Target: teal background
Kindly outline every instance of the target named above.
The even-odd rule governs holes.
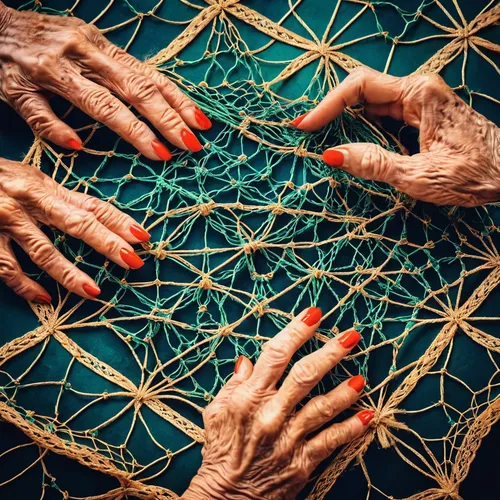
[[[167,184],[178,177],[183,190],[203,199],[199,178],[189,175],[200,167],[201,157],[180,156],[178,161],[187,161],[186,172],[179,173],[179,163],[162,167],[142,159],[143,164],[132,165],[132,148],[120,142],[116,148],[122,155],[102,165],[98,158],[82,153],[67,187],[74,187],[79,178],[89,178],[98,170],[101,181],[90,189],[93,195],[104,197],[118,193],[122,208],[141,220],[147,207],[136,198],[153,193],[159,213],[172,193]],[[414,219],[394,218],[376,230],[399,237],[405,233],[411,241],[433,240],[439,242],[431,252],[401,253],[416,266],[422,266],[427,258],[433,258],[440,275],[425,272],[422,281],[403,282],[409,297],[422,297],[425,279],[432,287],[455,278],[463,267],[472,267],[471,262],[454,258],[460,243],[451,233],[451,244],[440,239],[444,231],[464,220],[481,232],[499,221],[498,208],[457,210],[450,217],[448,210],[417,202],[413,213],[432,218],[433,224],[427,230]],[[49,452],[45,464],[56,480],[46,480],[45,499],[62,498],[61,490],[82,498],[104,493],[118,486],[118,481]],[[105,298],[120,296],[124,308],[118,313],[131,316],[156,304],[168,305],[178,291],[163,286],[160,296],[139,297],[120,288],[118,282],[124,274],[113,267],[108,275],[102,272],[103,259],[73,240],[59,246],[71,260],[76,254],[85,255],[84,271],[100,278]],[[384,450],[372,445],[365,457],[374,485],[399,499],[433,486],[430,481],[406,465],[392,449]],[[226,109],[227,121],[217,120],[231,95],[212,104],[213,93],[200,91],[192,95],[217,124],[203,138],[212,142],[237,119],[235,109],[267,110],[267,116],[292,117],[311,106],[300,104],[283,108],[266,99],[242,98]],[[137,382],[140,372],[124,347],[106,328],[98,327],[71,331],[68,335],[81,346]],[[209,364],[183,386],[202,407],[204,391],[215,393],[230,372],[237,356],[243,352],[254,356],[258,350],[253,344],[242,344],[232,340],[217,348],[218,363]],[[379,319],[387,339],[397,335],[411,318],[404,318],[406,311],[373,311],[357,297],[339,314],[324,324],[325,333],[334,326],[343,329],[357,320],[369,335]],[[498,427],[487,437],[460,492],[466,500],[497,498],[495,476]],[[491,364],[485,353],[460,332],[456,337],[449,371],[478,391],[491,377]],[[0,345],[38,326],[30,307],[2,285],[0,289]],[[374,2],[379,24],[394,38],[404,32],[404,40],[414,40],[436,32],[420,21],[406,25],[397,7],[413,14],[422,3],[410,0],[390,3]],[[0,154],[8,159],[21,160],[34,139],[28,127],[7,105],[1,105]],[[129,51],[141,59],[156,53],[178,35],[186,25],[168,25],[147,17]],[[163,360],[182,348],[182,332],[172,332],[155,322],[127,323],[124,328],[135,335],[137,355],[142,358],[147,350],[141,339],[153,337]],[[167,471],[152,482],[181,493],[201,463],[199,444],[173,459]],[[500,98],[499,74],[471,50],[466,76],[468,87],[458,92],[469,103],[469,89]],[[443,40],[432,40],[413,46],[398,46],[389,72],[395,75],[405,75],[415,70],[443,46]],[[70,356],[53,340],[30,375],[30,381],[63,380]],[[344,49],[347,54],[376,69],[383,71],[392,43],[380,37]],[[0,498],[39,499],[43,479],[40,466],[35,466],[15,481],[0,489]],[[15,404],[43,415],[53,415],[56,387],[19,389]],[[366,484],[360,467],[353,467],[344,473],[327,498],[366,498]],[[297,164],[287,156],[273,173],[277,182],[292,178],[299,184],[322,176],[321,166],[309,163]],[[349,368],[367,373],[372,386],[385,377],[391,364],[391,349],[380,349]],[[303,94],[316,95],[319,89],[311,81],[316,66],[312,64],[274,90],[291,99]],[[418,432],[442,438],[450,425],[441,413],[430,411],[423,416],[404,416],[405,422]],[[39,456],[33,445],[0,458],[0,483],[18,473]],[[118,0],[97,25],[102,29],[130,18],[132,10],[147,12],[157,2]],[[171,450],[180,449],[191,440],[145,409],[145,418],[155,431],[155,437]],[[316,34],[322,34],[334,4],[312,0],[304,3],[297,10]],[[156,273],[166,279],[185,281],[186,270],[168,261],[150,261],[132,278],[137,281],[154,279]],[[118,400],[99,404],[71,424],[75,430],[90,429],[121,409],[127,401]],[[334,294],[310,289],[301,296],[292,294],[276,304],[283,310],[299,310],[313,302],[327,310]],[[367,244],[353,245],[321,258],[338,267],[351,265],[360,255],[370,255],[374,262],[383,257]],[[422,408],[439,398],[437,377],[428,376],[405,402],[406,409]],[[405,346],[398,361],[401,366],[419,357],[439,329],[431,326],[423,328]],[[211,320],[197,317],[198,324],[227,323],[242,315],[238,305],[220,298],[210,303]],[[129,444],[129,451],[142,463],[152,462],[160,454],[139,425]],[[76,365],[69,378],[72,386],[98,392],[114,390],[114,386]],[[235,192],[223,190],[218,168],[219,157],[214,153],[204,166],[214,175],[203,184],[207,192],[220,191],[218,200],[231,200]],[[374,14],[368,12],[339,38],[338,43],[379,31]],[[290,9],[287,0],[243,2],[276,22]],[[232,73],[233,81],[246,78],[249,66],[266,81],[276,76],[284,66],[246,61],[248,65]],[[197,11],[179,2],[167,1],[156,14],[171,20],[190,20]],[[132,415],[128,414],[98,435],[107,442],[120,443],[127,431]],[[258,330],[274,336],[281,323],[271,315],[261,320],[248,320],[240,329],[248,333]],[[174,70],[195,84],[204,78],[211,61],[203,60]],[[298,49],[277,43],[258,55],[266,60],[292,59],[301,53]],[[4,423],[0,425],[0,452],[27,440],[18,430]],[[42,346],[37,346],[1,368],[14,377],[33,361]],[[251,50],[267,42],[265,35],[237,20],[233,20]],[[471,104],[478,110],[499,125],[499,105],[475,95]],[[446,396],[457,408],[468,409],[469,396],[460,385],[449,382]],[[88,21],[103,9],[104,3],[87,1],[76,7],[74,14]],[[75,394],[65,393],[60,415],[67,418],[86,403]],[[179,55],[182,60],[196,60],[208,37],[206,31]],[[445,68],[442,75],[452,87],[460,84],[461,57]],[[102,129],[91,142],[94,149],[110,150],[117,137]],[[376,213],[383,209],[354,190],[346,191],[352,200],[359,196],[359,212]],[[178,248],[197,248],[204,237],[204,228],[196,226]],[[262,273],[278,265],[276,255],[268,254],[250,264]],[[176,319],[193,322],[194,305],[205,299],[194,295],[186,307],[177,312]],[[136,28],[134,23],[108,36],[115,43],[124,46]],[[253,167],[262,172],[276,159],[262,151],[255,151]],[[467,19],[472,19],[487,1],[459,1]],[[335,26],[343,26],[359,9],[358,5],[344,3]],[[495,290],[480,311],[482,316],[495,317],[499,292]],[[367,133],[354,127],[344,139],[328,131],[327,145],[354,139]],[[285,288],[296,272],[291,267],[282,269],[273,292]],[[67,0],[43,1],[45,12],[63,11],[73,4]],[[435,4],[429,1],[423,8],[426,15],[444,24],[449,24]],[[418,149],[416,133],[405,129],[401,137],[412,152]],[[153,231],[153,241],[158,241],[175,228],[175,220]],[[470,294],[487,273],[479,273],[467,280],[464,295]],[[200,426],[201,418],[193,409],[171,405]],[[10,398],[13,390],[6,374],[0,371],[0,386]],[[306,31],[291,17],[282,25],[307,37]],[[219,59],[225,71],[232,66],[236,57],[228,51]],[[19,250],[19,258],[25,271],[37,275],[37,270]],[[54,297],[58,293],[52,280],[42,274],[38,277]],[[499,28],[495,27],[482,34],[491,41],[500,44]],[[232,135],[227,150],[237,156],[240,139]],[[211,71],[208,81],[213,86],[223,79],[224,72]],[[309,237],[306,229],[301,226],[292,236],[297,242]],[[302,140],[294,131],[284,131],[284,143]],[[74,112],[68,121],[75,126],[89,121]],[[193,366],[199,357],[171,369],[171,374]],[[140,181],[126,182],[120,177],[132,169]],[[247,223],[259,227],[261,213],[247,216]],[[498,336],[497,322],[483,325],[486,332]],[[336,204],[325,193],[324,202],[329,210],[341,210]],[[254,284],[238,276],[238,286],[249,291]],[[338,382],[341,374],[334,372],[321,389]],[[220,280],[230,280],[242,270],[236,266]],[[53,106],[62,113],[68,106],[56,98]],[[219,236],[213,228],[208,240],[216,246]],[[94,309],[88,303],[76,314],[82,316]],[[243,152],[248,156],[254,146],[244,140]],[[394,324],[383,319],[393,315],[404,319]],[[51,159],[44,157],[43,168],[50,173]],[[304,252],[303,257],[313,262],[319,256]],[[387,122],[387,127],[397,132],[400,126]],[[499,65],[499,54],[487,54]],[[242,179],[248,172],[242,167],[237,173]],[[376,186],[382,192],[390,192],[388,186]],[[376,490],[369,498],[384,498]],[[20,7],[24,2],[10,2],[9,6]],[[320,148],[311,140],[307,149]],[[490,233],[498,248],[498,234]],[[246,198],[259,195],[249,189]],[[333,231],[326,224],[321,231]],[[452,1],[443,3],[452,10]]]

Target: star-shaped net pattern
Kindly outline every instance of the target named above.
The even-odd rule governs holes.
[[[274,2],[228,0],[80,1],[36,0],[20,7],[52,14],[76,15],[96,24],[108,37],[171,77],[214,121],[212,130],[200,134],[205,144],[202,154],[175,151],[173,160],[165,164],[149,162],[109,131],[55,100],[54,105],[85,140],[84,152],[68,154],[36,137],[25,159],[67,187],[107,200],[136,218],[153,236],[139,253],[147,264],[139,271],[125,272],[83,244],[55,231],[49,233],[61,251],[96,280],[103,292],[97,301],[82,301],[58,288],[44,275],[37,276],[57,298],[54,306],[30,305],[39,325],[31,331],[9,331],[0,350],[0,418],[18,427],[26,437],[0,449],[0,487],[9,492],[31,477],[31,494],[47,498],[178,498],[199,465],[203,439],[201,413],[228,378],[239,355],[257,358],[262,345],[303,308],[317,304],[325,314],[320,331],[298,356],[307,354],[341,331],[354,326],[363,334],[360,346],[322,382],[317,392],[325,392],[348,377],[361,372],[367,379],[367,391],[353,410],[376,409],[375,423],[365,435],[337,452],[319,471],[301,496],[318,500],[350,490],[352,498],[461,499],[460,490],[482,441],[500,417],[498,312],[500,272],[498,209],[495,205],[469,210],[442,208],[417,203],[386,185],[359,180],[325,166],[319,156],[326,147],[356,141],[372,141],[395,151],[404,150],[400,140],[416,138],[405,128],[385,129],[368,122],[358,109],[349,109],[332,124],[312,135],[290,128],[289,120],[310,109],[354,68],[363,64],[394,74],[439,72],[466,101],[493,120],[500,104],[498,27],[500,7],[496,1],[475,2],[462,9],[459,1],[407,1],[403,9],[390,2],[293,0]],[[82,484],[63,481],[73,462],[99,473],[90,495]],[[394,475],[407,481],[389,480],[380,463]],[[54,462],[54,456],[64,456],[69,462]]]

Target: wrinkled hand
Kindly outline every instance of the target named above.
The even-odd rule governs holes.
[[[152,130],[135,116],[114,94],[133,106],[172,144],[182,149],[197,151],[203,148],[189,127],[204,130],[210,128],[211,122],[192,101],[183,94],[174,83],[151,67],[139,61],[108,41],[96,27],[74,17],[50,16],[28,11],[20,12],[7,8],[0,0],[0,98],[8,103],[21,115],[37,134],[63,147],[81,149],[82,143],[76,132],[54,114],[46,97],[47,93],[60,95],[97,121],[103,123],[133,145],[148,158],[155,160],[170,160],[171,153],[156,137]]]
[[[373,417],[373,411],[365,410],[341,423],[331,425],[314,436],[310,435],[354,403],[359,397],[364,385],[363,376],[355,376],[325,395],[314,397],[295,413],[296,406],[320,381],[360,340],[359,332],[351,330],[330,341],[317,351],[303,358],[295,364],[279,389],[277,384],[295,351],[314,335],[321,319],[321,311],[313,307],[304,311],[266,345],[254,367],[247,358],[241,357],[235,368],[235,373],[204,412],[205,436],[202,466],[182,497],[186,500],[211,499],[291,499],[302,489],[313,470],[339,446],[361,435]]]
[[[399,190],[417,199],[443,205],[477,206],[489,202],[500,200],[500,129],[476,112],[454,93],[438,75],[414,75],[402,78],[391,77],[368,68],[360,68],[352,73],[337,87],[331,91],[319,105],[306,116],[299,117],[291,123],[305,131],[317,130],[342,113],[345,108],[364,101],[367,117],[389,116],[420,129],[420,154],[404,156],[393,153],[373,144],[356,144],[344,145],[324,151],[323,159],[329,164],[366,179],[388,182]]]
[[[42,231],[38,228],[38,223],[53,226],[70,235],[83,240],[99,252],[126,269],[138,269],[143,263],[130,244],[147,241],[150,235],[131,218],[109,204],[85,194],[66,189],[36,168],[20,163],[0,159],[0,279],[16,292],[27,300],[42,302],[51,302],[51,297],[43,287],[26,276],[21,269],[11,248],[10,240],[17,242],[29,256],[33,262],[69,290],[85,298],[96,297],[101,291],[92,279],[64,257]]]

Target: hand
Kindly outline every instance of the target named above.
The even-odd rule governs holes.
[[[368,179],[386,182],[416,199],[443,205],[477,206],[489,202],[500,200],[500,129],[476,112],[454,93],[439,76],[433,74],[424,76],[414,75],[402,78],[392,77],[367,68],[360,68],[352,73],[337,87],[331,91],[319,105],[306,116],[298,117],[292,124],[305,131],[317,130],[341,114],[346,107],[365,101],[365,112],[368,117],[389,116],[420,129],[420,154],[404,156],[393,153],[373,144],[349,144],[326,150],[322,157],[331,166],[340,168],[354,175]]]
[[[26,300],[42,302],[50,302],[51,298],[47,291],[40,285],[26,276],[22,271],[10,246],[11,239],[17,242],[30,257],[32,261],[69,290],[85,298],[94,298],[100,293],[100,289],[91,278],[64,257],[47,237],[38,227],[37,223],[47,224],[55,227],[74,237],[81,239],[96,250],[126,269],[138,269],[143,263],[130,244],[149,240],[149,234],[132,219],[111,205],[85,194],[66,189],[36,168],[20,163],[0,159],[0,279]]]
[[[314,335],[321,319],[321,310],[311,307],[299,315],[283,330],[265,345],[263,352],[254,367],[248,358],[240,357],[235,368],[235,374],[222,389],[203,414],[206,440],[203,450],[203,464],[182,498],[186,500],[211,499],[292,499],[302,489],[313,470],[339,446],[360,436],[366,429],[374,414],[372,410],[365,410],[340,423],[331,425],[314,436],[310,435],[355,402],[363,391],[364,379],[358,375],[345,382],[327,394],[313,398],[295,413],[296,406],[313,388],[360,340],[360,334],[353,329],[328,342],[319,350],[303,358],[295,364],[279,389],[277,384],[295,351]]]
[[[210,128],[211,122],[192,101],[183,94],[173,82],[149,66],[139,61],[111,43],[94,26],[72,17],[50,16],[28,11],[20,12],[7,8],[0,0],[0,98],[8,103],[21,115],[37,134],[63,147],[81,150],[82,143],[76,132],[54,114],[45,95],[49,93],[60,95],[97,121],[103,123],[133,145],[148,158],[155,160],[170,160],[171,154],[146,124],[138,119],[114,94],[130,104],[154,125],[170,143],[182,149],[198,151],[203,148],[189,127],[204,130]]]

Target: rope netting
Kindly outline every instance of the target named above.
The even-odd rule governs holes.
[[[356,479],[360,493],[349,498],[461,498],[459,491],[483,440],[500,417],[498,312],[500,269],[498,209],[495,205],[468,210],[443,208],[417,203],[386,185],[356,179],[324,165],[319,155],[328,146],[366,140],[402,152],[407,129],[386,129],[368,122],[356,107],[348,110],[330,125],[311,135],[288,126],[290,120],[311,108],[350,71],[363,64],[391,73],[438,72],[472,105],[493,119],[500,103],[497,33],[500,16],[499,2],[476,2],[470,18],[456,0],[405,2],[404,10],[395,3],[357,0],[320,1],[302,0],[270,2],[227,0],[128,1],[35,0],[20,7],[51,14],[76,15],[96,24],[110,39],[143,57],[175,81],[213,121],[213,129],[199,134],[205,147],[198,155],[177,150],[169,163],[149,162],[105,128],[54,99],[54,105],[85,141],[83,152],[67,153],[36,137],[25,159],[67,187],[104,199],[135,217],[153,236],[139,252],[146,266],[130,273],[109,262],[81,242],[49,229],[56,246],[99,284],[103,292],[97,301],[84,301],[55,286],[45,275],[32,271],[57,298],[54,305],[30,305],[40,326],[7,334],[0,349],[0,418],[18,427],[28,439],[0,450],[0,488],[15,487],[37,470],[29,498],[83,498],[74,484],[62,485],[65,467],[47,463],[54,453],[115,478],[119,483],[102,482],[102,492],[84,498],[178,498],[198,467],[203,436],[201,413],[227,379],[239,354],[255,360],[263,344],[303,308],[316,304],[325,312],[321,330],[299,355],[311,352],[340,331],[355,326],[362,334],[361,346],[321,383],[320,393],[359,372],[367,378],[367,391],[355,407],[376,409],[375,425],[361,438],[342,449],[315,476],[303,497],[321,499]],[[493,92],[469,81],[479,68],[492,72]],[[383,461],[408,480],[389,482],[378,465]]]

